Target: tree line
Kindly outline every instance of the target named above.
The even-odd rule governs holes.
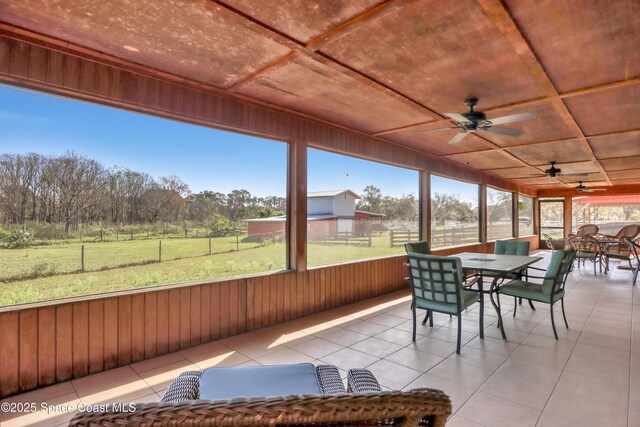
[[[76,230],[82,225],[98,223],[117,226],[191,221],[204,225],[221,217],[233,222],[248,218],[263,217],[281,214],[285,211],[286,201],[283,197],[271,196],[262,198],[253,196],[246,189],[234,190],[227,194],[209,191],[192,194],[188,185],[177,176],[164,176],[156,179],[148,174],[120,167],[107,168],[97,161],[73,152],[55,156],[45,156],[37,153],[0,155],[0,225],[23,225],[31,221],[63,226],[66,233]]]

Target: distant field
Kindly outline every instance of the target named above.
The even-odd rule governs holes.
[[[85,273],[76,272],[80,269],[80,243],[60,243],[23,249],[0,249],[0,278],[12,277],[13,281],[0,284],[0,306],[129,289],[247,274],[251,273],[286,269],[286,245],[280,242],[262,247],[255,243],[241,243],[237,252],[235,237],[212,239],[212,255],[208,256],[208,239],[178,239],[162,240],[163,262],[117,268],[113,268],[118,265],[158,260],[158,241],[152,240],[109,242],[85,244]],[[388,236],[374,237],[372,247],[316,244],[310,244],[308,249],[309,265],[319,265],[356,259],[380,256],[403,252],[403,247],[388,248]],[[19,274],[27,275],[49,267],[54,275],[32,279],[16,280]],[[94,271],[102,268],[112,268],[102,271]]]

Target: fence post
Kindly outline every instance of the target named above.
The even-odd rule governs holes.
[[[103,242],[103,230],[100,230],[100,242]]]
[[[120,240],[119,239],[119,232],[120,231],[116,230],[116,241]]]
[[[240,235],[236,234],[236,251],[239,251],[239,236]]]
[[[212,254],[212,250],[211,239],[209,236],[208,240],[209,254],[210,255]]]
[[[368,232],[368,247],[371,247],[372,245],[372,232],[370,229]]]
[[[162,240],[159,240],[159,249],[158,258],[158,262],[161,262],[162,260]]]
[[[133,240],[133,228],[131,228],[130,233],[130,240]]]
[[[187,228],[185,228],[184,231],[184,237],[187,238]]]
[[[390,230],[389,233],[389,247],[393,247],[394,235],[394,230]]]
[[[84,272],[85,272],[85,244],[81,245],[81,271]]]

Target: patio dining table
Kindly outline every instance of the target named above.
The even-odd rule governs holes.
[[[530,265],[542,259],[543,257],[478,253],[465,252],[454,255],[461,260],[462,268],[465,272],[475,271],[482,277],[473,285],[477,284],[477,289],[470,288],[469,290],[477,291],[480,295],[480,338],[484,340],[484,294],[489,294],[490,300],[498,315],[498,324],[503,339],[507,340],[502,321],[500,307],[493,297],[497,289],[499,282],[511,275],[517,274]],[[494,273],[492,282],[487,290],[485,289],[482,278],[488,272]]]

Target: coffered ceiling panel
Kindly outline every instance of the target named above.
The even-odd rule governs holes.
[[[3,21],[40,32],[134,62],[217,86],[228,86],[276,59],[287,54],[291,50],[227,17],[223,17],[206,7],[207,2],[196,2],[185,0],[123,0],[101,1],[61,0],[55,2],[46,0],[2,2],[0,17]]]
[[[567,106],[586,135],[592,135],[636,129],[640,128],[640,91],[640,83],[631,86],[614,88],[568,98],[564,100]]]
[[[640,155],[636,156],[631,156],[600,160],[601,164],[606,171],[613,171],[626,170],[633,169],[640,170]]]
[[[640,155],[640,132],[632,134],[618,134],[593,138],[588,138],[589,143],[593,150],[596,158],[603,159],[615,157],[632,156]]]
[[[536,115],[534,119],[505,124],[499,126],[520,130],[524,132],[521,136],[516,137],[506,136],[488,132],[482,132],[481,135],[501,146],[520,145],[531,142],[548,141],[576,137],[564,120],[559,116],[557,110],[550,102],[547,101],[525,106],[498,109],[487,114],[488,119],[520,113],[530,112]]]
[[[482,140],[469,135],[457,144],[448,144],[448,142],[460,132],[457,130],[449,130],[428,132],[428,130],[435,128],[441,128],[443,125],[441,121],[437,123],[422,125],[385,135],[384,138],[413,147],[432,154],[442,155],[485,150],[490,147],[490,144]]]
[[[562,92],[640,76],[640,50],[638,46],[640,39],[640,1],[623,1],[583,0],[578,2],[570,0],[505,0],[506,4],[558,89]]]
[[[562,141],[506,148],[505,150],[531,165],[543,165],[547,164],[551,161],[564,162],[572,162],[586,160],[590,159],[589,154],[582,143],[577,140],[572,140],[568,141]]]
[[[296,57],[266,71],[259,76],[241,85],[237,91],[241,94],[273,103],[333,121],[362,131],[375,132],[386,129],[435,119],[437,116],[430,114],[426,110],[372,88],[370,84],[366,84],[311,58],[300,56]]]
[[[513,179],[528,178],[533,176],[537,176],[541,175],[540,170],[532,167],[523,166],[521,167],[498,169],[487,170],[485,171],[494,175],[499,176],[506,179]]]
[[[337,40],[329,42],[320,50],[325,54],[400,91],[440,112],[465,112],[464,99],[473,96],[480,97],[479,110],[542,96],[544,92],[536,83],[516,53],[487,16],[475,0],[460,0],[453,4],[449,2],[425,0],[400,2],[396,10],[357,28]]]
[[[503,168],[521,166],[521,163],[506,154],[499,151],[488,150],[486,151],[457,154],[446,156],[446,158],[471,167],[477,169],[485,170],[486,169],[495,169],[497,166]]]
[[[244,13],[252,16],[261,22],[301,42],[306,43],[363,13],[381,3],[383,0],[361,0],[357,1],[345,0],[291,0],[287,1],[275,0],[225,0],[222,2]]]
[[[606,181],[604,180],[604,176],[600,173],[591,173],[584,176],[563,176],[556,178],[559,180],[566,183],[576,183],[583,182],[587,183],[588,182],[592,184],[596,182],[602,185],[606,185]]]
[[[619,171],[615,171],[609,172],[609,175],[612,180],[614,180],[631,179],[640,178],[640,168],[638,168],[631,170]]]

